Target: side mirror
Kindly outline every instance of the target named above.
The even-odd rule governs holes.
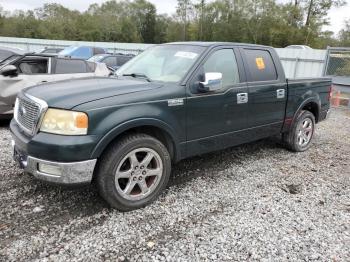
[[[17,70],[18,70],[16,66],[12,65],[8,65],[4,66],[4,67],[0,69],[0,74],[4,76],[16,76],[17,74]]]
[[[222,73],[212,72],[208,73],[205,73],[204,82],[199,82],[199,90],[203,92],[210,92],[220,90],[222,87]]]

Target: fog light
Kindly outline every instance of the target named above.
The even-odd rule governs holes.
[[[61,167],[53,165],[46,164],[40,163],[39,164],[38,166],[39,172],[51,175],[60,176],[62,175],[62,172]]]

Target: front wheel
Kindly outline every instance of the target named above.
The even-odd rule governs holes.
[[[158,140],[146,134],[137,134],[126,136],[109,148],[100,161],[97,173],[97,183],[101,196],[113,207],[122,211],[128,211],[143,207],[154,201],[167,185],[170,176],[171,168],[171,161],[170,156],[165,146]]]
[[[310,148],[315,129],[315,117],[311,112],[307,111],[301,111],[297,118],[293,124],[289,133],[283,134],[283,139],[287,147],[291,150],[295,152],[301,152],[305,151]]]

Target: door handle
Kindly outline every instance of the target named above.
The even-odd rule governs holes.
[[[248,102],[248,93],[238,93],[237,96],[237,104],[243,104]]]
[[[276,91],[277,95],[277,99],[281,99],[285,97],[285,89],[279,89]]]

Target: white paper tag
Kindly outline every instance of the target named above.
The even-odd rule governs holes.
[[[189,59],[193,59],[197,57],[198,54],[191,52],[179,51],[174,55],[176,57],[180,57]]]

